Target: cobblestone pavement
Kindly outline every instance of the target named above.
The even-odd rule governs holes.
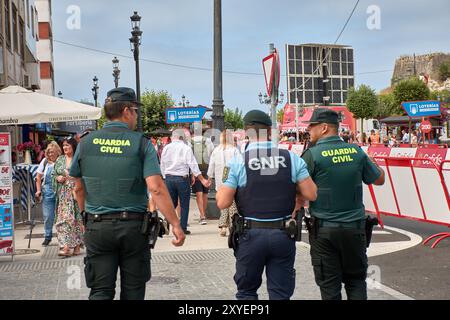
[[[147,283],[146,299],[159,300],[231,300],[235,299],[235,285],[233,280],[234,270],[234,257],[230,249],[217,249],[211,250],[153,253],[152,262],[152,279]],[[0,299],[19,299],[78,300],[87,299],[90,290],[85,286],[82,257],[74,257],[62,259],[57,259],[57,246],[48,246],[40,260],[27,261],[5,262],[0,263]],[[309,254],[305,245],[300,243],[297,247],[297,257],[295,266],[297,271],[296,290],[292,299],[320,299],[320,294],[314,280]],[[369,299],[390,299],[405,298],[405,296],[396,296],[397,292],[389,293],[385,291],[376,289],[369,289]],[[259,290],[260,299],[268,299],[265,280]],[[119,297],[119,281],[115,298]]]

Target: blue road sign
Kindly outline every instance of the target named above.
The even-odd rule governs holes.
[[[170,108],[166,109],[166,124],[189,123],[198,122],[202,120],[206,112],[206,107],[189,107],[187,108],[183,107],[178,108]]]
[[[403,102],[402,105],[405,110],[410,117],[422,117],[437,116],[441,114],[440,102],[438,101],[412,101],[408,102]]]

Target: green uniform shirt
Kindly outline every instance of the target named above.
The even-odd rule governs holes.
[[[302,157],[307,164],[309,173],[311,177],[318,187],[318,196],[316,201],[310,203],[310,210],[312,215],[320,219],[335,222],[352,222],[364,219],[365,209],[363,202],[362,189],[362,183],[371,184],[379,178],[381,173],[359,146],[343,142],[338,136],[324,138],[319,140],[315,146],[305,151]]]
[[[92,190],[86,198],[86,212],[97,214],[125,211],[142,212],[147,211],[147,192],[145,184],[145,178],[161,174],[155,149],[148,140],[145,149],[143,161],[138,151],[142,137],[141,133],[130,130],[125,123],[113,121],[105,124],[103,129],[90,134],[83,138],[75,153],[70,172],[70,176],[83,179],[86,190]],[[98,153],[85,158],[83,150],[80,160],[80,153],[83,147],[93,149]],[[88,161],[83,164],[92,170],[90,176],[83,172],[80,161]],[[117,141],[126,141],[127,143],[117,143]],[[93,137],[98,138],[91,141]],[[115,138],[111,139],[112,134]],[[108,139],[100,139],[104,137]]]

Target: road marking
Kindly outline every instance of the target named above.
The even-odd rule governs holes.
[[[405,241],[387,242],[383,242],[371,243],[370,247],[368,248],[367,253],[368,257],[372,257],[395,252],[407,249],[416,246],[422,242],[422,238],[418,235],[405,230],[400,229],[392,227],[385,226],[384,229],[396,232],[406,236],[411,240]]]
[[[370,257],[391,253],[407,249],[416,246],[422,242],[422,237],[418,235],[405,230],[400,229],[392,227],[385,226],[384,229],[396,232],[406,236],[411,240],[405,241],[388,242],[376,243],[371,243],[371,244],[367,251],[367,256]],[[402,293],[384,285],[381,283],[374,281],[374,285],[381,291],[397,299],[402,300],[414,300],[414,298],[408,296]],[[303,247],[309,250],[311,246],[307,243],[302,241],[297,243],[298,246]],[[380,231],[382,232],[389,233],[385,231]],[[377,230],[374,232],[381,232]]]

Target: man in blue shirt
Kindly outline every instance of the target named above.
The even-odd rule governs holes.
[[[246,114],[244,122],[250,142],[244,155],[232,159],[224,171],[224,183],[216,195],[218,209],[224,209],[230,206],[235,199],[243,225],[243,230],[239,234],[238,244],[235,248],[236,266],[236,273],[234,278],[238,291],[235,298],[242,300],[254,300],[258,299],[257,291],[262,281],[262,273],[266,268],[267,286],[270,299],[287,300],[292,296],[295,286],[295,271],[294,266],[296,249],[295,240],[286,233],[286,222],[295,215],[294,211],[297,198],[304,200],[316,200],[316,187],[309,175],[305,162],[298,156],[286,150],[280,149],[270,141],[271,119],[263,112],[256,109]]]

